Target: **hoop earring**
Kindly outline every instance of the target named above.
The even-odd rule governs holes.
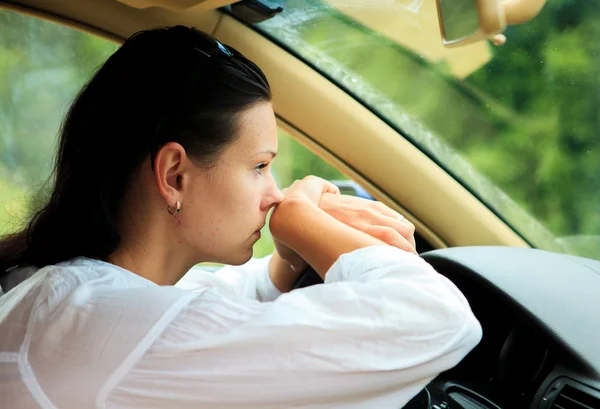
[[[170,215],[174,215],[180,212],[181,208],[181,204],[178,200],[176,203],[176,208],[174,209],[170,206],[168,204],[167,209],[167,210]]]

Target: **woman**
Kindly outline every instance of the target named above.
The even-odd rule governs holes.
[[[280,192],[269,171],[277,150],[277,133],[267,80],[259,68],[236,51],[195,30],[180,26],[141,32],[131,37],[99,70],[74,101],[62,129],[51,197],[25,230],[0,241],[0,269],[5,293],[0,300],[0,406],[14,408],[329,408],[400,408],[437,374],[455,365],[480,341],[481,329],[462,294],[414,253],[413,226],[387,207],[341,196],[333,185],[310,176]],[[271,209],[270,228],[278,246],[273,256],[261,260],[251,259],[253,247]],[[307,262],[324,278],[325,284],[288,292]],[[215,275],[191,269],[196,263],[210,261],[232,264]]]

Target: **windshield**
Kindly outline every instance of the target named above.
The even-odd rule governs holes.
[[[255,27],[309,63],[390,124],[443,167],[535,247],[600,259],[600,138],[597,134],[600,110],[600,2],[550,1],[539,16],[527,24],[509,27],[506,32],[507,45],[496,48],[485,42],[449,50],[441,45],[434,0],[415,0],[380,2],[368,0],[342,0],[325,3],[314,0],[285,0],[283,13]]]

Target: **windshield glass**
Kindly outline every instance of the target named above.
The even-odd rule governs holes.
[[[434,0],[379,1],[369,0],[342,0],[324,3],[316,0],[285,0],[282,14],[255,26],[262,32],[309,63],[390,124],[443,167],[535,247],[600,259],[600,138],[597,134],[600,110],[600,2],[550,1],[535,19],[521,26],[511,26],[506,30],[507,44],[500,48],[484,42],[449,50],[441,45]]]

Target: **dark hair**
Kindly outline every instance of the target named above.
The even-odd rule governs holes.
[[[228,145],[236,139],[238,114],[260,102],[270,101],[271,93],[266,77],[255,64],[230,47],[224,47],[210,36],[192,28],[177,26],[139,32],[130,37],[106,62],[82,89],[74,101],[63,123],[53,175],[53,189],[48,200],[23,230],[0,239],[0,277],[14,267],[32,265],[40,267],[78,257],[105,258],[118,247],[120,240],[116,222],[119,206],[131,177],[145,159],[154,155],[159,147],[170,141],[179,142],[198,166],[209,166]]]

